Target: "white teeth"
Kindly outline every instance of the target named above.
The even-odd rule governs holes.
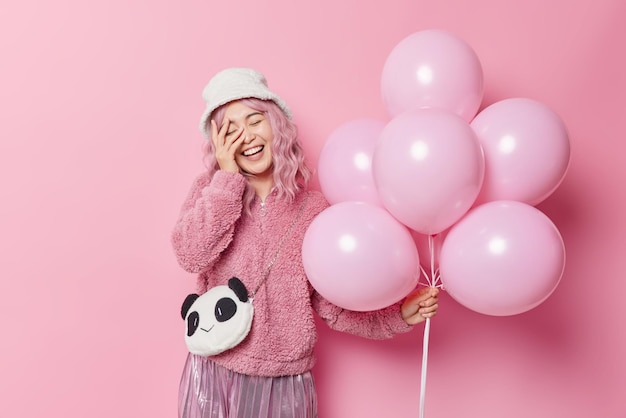
[[[244,156],[249,156],[255,154],[259,152],[263,149],[263,146],[259,146],[252,148],[245,151],[243,153]]]

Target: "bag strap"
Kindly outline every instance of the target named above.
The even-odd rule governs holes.
[[[282,237],[276,250],[273,256],[265,270],[263,276],[261,280],[252,292],[250,293],[249,298],[251,302],[258,291],[263,284],[266,280],[272,267],[276,261],[286,239],[290,236],[293,229],[295,225],[301,217],[309,197],[308,191],[302,203],[296,216],[289,227],[286,232]]]

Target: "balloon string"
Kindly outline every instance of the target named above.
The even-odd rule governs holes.
[[[428,351],[430,328],[430,318],[426,318],[425,329],[424,327],[423,348],[421,379],[420,404],[420,410],[419,417],[424,418],[425,402],[426,380],[427,371]]]
[[[420,269],[423,275],[427,282],[426,283],[418,282],[418,285],[426,286],[430,287],[443,288],[443,284],[441,281],[440,272],[438,268],[435,268],[435,255],[434,240],[437,235],[429,235],[428,239],[429,239],[430,265],[430,272],[428,272],[424,267],[420,265]]]
[[[419,417],[424,418],[425,408],[426,379],[427,375],[428,352],[430,329],[431,323],[430,318],[426,318],[423,340],[423,349],[421,375],[420,402],[420,410]],[[428,283],[426,284],[430,287],[442,287],[439,270],[435,268],[435,258],[434,235],[429,235],[428,239],[430,256],[430,276],[423,267],[419,266]]]

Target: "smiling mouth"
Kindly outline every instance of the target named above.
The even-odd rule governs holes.
[[[202,328],[199,329],[201,330],[208,333],[209,332],[213,329],[215,325],[213,325],[208,329],[209,330]]]
[[[250,156],[257,154],[263,150],[264,148],[264,146],[257,146],[244,151],[243,153],[242,151],[242,155],[247,157]]]

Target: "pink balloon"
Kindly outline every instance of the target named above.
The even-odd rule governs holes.
[[[457,115],[436,109],[418,109],[403,113],[390,121],[384,128],[376,145],[373,162],[373,175],[379,196],[385,208],[403,224],[416,231],[426,235],[436,234],[448,228],[464,215],[474,202],[480,190],[484,172],[484,160],[481,148],[475,135],[469,124]]]
[[[396,45],[387,58],[382,72],[381,87],[383,102],[390,116],[394,117],[411,108],[432,107],[443,109],[455,113],[469,122],[477,112],[483,99],[483,73],[481,64],[476,54],[468,44],[451,33],[441,30],[426,30],[411,34]]]
[[[345,123],[336,128],[329,136],[320,154],[318,163],[320,187],[327,200],[332,204],[344,201],[362,201],[382,206],[373,179],[371,167],[373,153],[377,139],[385,124],[382,120],[370,119],[357,119]]]
[[[534,100],[523,98],[514,98],[495,103],[481,111],[470,124],[476,132],[485,154],[485,181],[476,203],[498,200],[515,200],[535,205],[547,198],[561,183],[566,173],[570,159],[570,146],[566,127],[557,114],[545,105]]]
[[[443,244],[440,259],[441,276],[444,287],[455,300],[471,310],[489,315],[502,316],[519,314],[537,306],[550,296],[560,281],[565,265],[565,248],[559,231],[547,216],[533,206],[517,201],[493,201],[474,208],[450,230]]]
[[[342,308],[357,311],[367,311],[380,309],[399,301],[414,289],[419,278],[419,260],[417,251],[408,230],[382,208],[363,202],[341,202],[326,209],[315,218],[305,233],[302,250],[302,257],[305,270],[312,285],[324,298]]]

